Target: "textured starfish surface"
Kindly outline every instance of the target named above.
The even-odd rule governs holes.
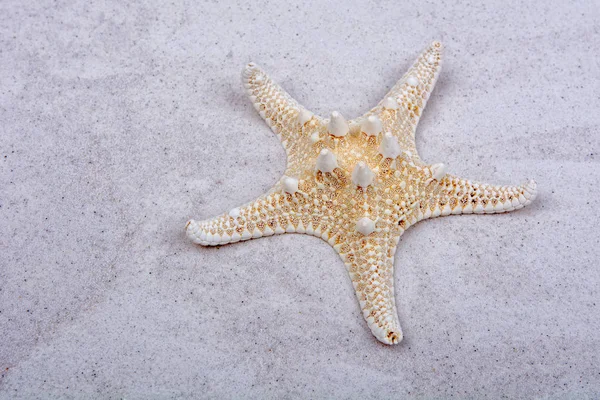
[[[304,233],[323,238],[338,252],[347,268],[364,317],[374,336],[383,343],[394,344],[402,340],[394,296],[393,259],[400,236],[412,225],[421,220],[439,216],[472,213],[502,213],[522,208],[532,202],[536,195],[536,185],[533,181],[517,186],[497,186],[474,182],[447,174],[443,164],[428,165],[420,159],[415,146],[415,129],[439,74],[442,61],[441,44],[434,41],[418,58],[406,74],[401,78],[380,103],[361,117],[348,121],[335,110],[328,119],[315,115],[300,105],[253,63],[247,65],[242,73],[243,83],[256,109],[280,139],[287,153],[287,168],[283,177],[274,187],[254,201],[216,217],[202,221],[189,220],[186,225],[187,236],[195,243],[212,246],[285,233]]]

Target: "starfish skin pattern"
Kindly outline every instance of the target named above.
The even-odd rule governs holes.
[[[447,174],[443,164],[428,165],[419,158],[415,143],[415,130],[424,108],[438,78],[442,61],[442,44],[436,41],[426,48],[409,70],[396,84],[380,103],[361,117],[348,121],[335,110],[328,119],[317,116],[300,105],[253,63],[247,64],[242,75],[243,83],[254,106],[281,141],[287,153],[287,168],[282,178],[266,193],[254,201],[216,217],[202,221],[188,220],[185,233],[195,243],[207,246],[214,246],[283,233],[305,233],[324,239],[338,252],[346,266],[364,317],[374,336],[384,344],[397,344],[403,337],[398,318],[394,294],[393,259],[399,239],[403,232],[418,221],[439,216],[474,213],[478,214],[501,213],[519,209],[531,203],[537,194],[534,180],[518,186],[498,186],[474,182]]]

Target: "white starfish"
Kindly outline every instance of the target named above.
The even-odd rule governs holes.
[[[396,84],[379,104],[361,117],[347,122],[337,111],[327,120],[303,108],[252,62],[243,70],[243,83],[256,109],[280,139],[287,153],[287,168],[283,177],[274,187],[254,201],[214,218],[199,222],[190,219],[186,226],[187,235],[195,244],[218,245],[289,232],[310,234],[324,239],[339,253],[347,268],[365,319],[375,337],[385,344],[397,344],[402,338],[394,297],[393,260],[399,238],[406,229],[420,220],[453,214],[476,213],[499,213],[519,209],[531,203],[537,194],[534,180],[519,186],[496,186],[476,183],[447,174],[443,164],[428,165],[419,158],[415,145],[415,129],[438,76],[441,65],[441,43],[433,42],[419,57],[407,73]]]

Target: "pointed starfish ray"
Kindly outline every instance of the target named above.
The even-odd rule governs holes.
[[[402,340],[394,296],[393,260],[397,244],[403,232],[418,221],[439,216],[472,213],[500,213],[519,209],[531,203],[537,194],[534,180],[519,186],[497,186],[473,182],[447,174],[443,164],[428,165],[419,158],[415,143],[416,126],[440,72],[441,62],[441,43],[433,42],[419,57],[403,78],[399,80],[380,103],[361,117],[348,121],[336,111],[327,119],[317,116],[300,105],[253,63],[248,64],[243,71],[243,83],[254,106],[281,141],[287,153],[287,168],[283,177],[274,187],[254,201],[214,218],[202,221],[189,220],[186,226],[187,236],[195,243],[207,246],[219,245],[282,233],[304,233],[323,238],[339,253],[347,268],[365,319],[374,336],[384,344],[395,344]]]

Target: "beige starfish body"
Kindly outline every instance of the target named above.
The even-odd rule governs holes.
[[[348,122],[335,111],[328,120],[315,115],[301,106],[254,64],[248,64],[243,73],[243,82],[256,109],[280,139],[287,153],[288,163],[284,176],[272,189],[252,202],[211,219],[200,221],[189,220],[186,226],[187,235],[195,244],[218,245],[283,233],[306,233],[324,239],[339,253],[349,272],[363,315],[375,337],[385,344],[397,344],[402,338],[394,297],[393,260],[399,238],[408,227],[423,219],[454,214],[475,213],[499,213],[519,209],[529,204],[536,197],[536,186],[534,181],[518,186],[498,186],[476,183],[447,174],[443,164],[426,165],[419,157],[415,145],[415,129],[438,76],[441,65],[441,44],[435,41],[419,57],[411,68],[378,105],[361,117]]]

